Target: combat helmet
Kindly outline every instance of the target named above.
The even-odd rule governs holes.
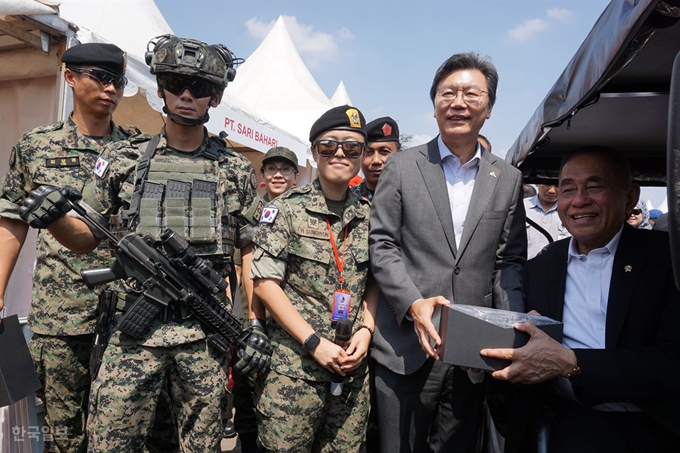
[[[154,38],[148,43],[144,61],[150,66],[150,73],[157,76],[159,83],[163,75],[174,75],[201,79],[215,85],[216,89],[211,97],[211,101],[226,88],[227,84],[235,79],[236,67],[245,60],[238,58],[224,44],[209,45],[200,41],[168,34]],[[166,106],[163,111],[172,119],[185,124],[201,124],[207,122],[209,118],[207,112],[204,118],[198,120],[185,118],[178,115],[169,113]]]

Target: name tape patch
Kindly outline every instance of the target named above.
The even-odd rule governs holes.
[[[55,158],[46,158],[45,164],[47,168],[59,168],[80,166],[79,157],[57,157]]]

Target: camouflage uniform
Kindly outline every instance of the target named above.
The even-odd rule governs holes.
[[[369,270],[368,233],[369,203],[349,191],[342,219],[328,210],[318,179],[311,184],[287,192],[270,204],[279,209],[272,223],[260,223],[254,238],[253,279],[272,278],[280,280],[282,288],[294,307],[319,335],[332,340],[335,335],[331,318],[333,294],[339,287],[339,274],[332,250],[326,219],[330,220],[339,253],[344,249],[344,288],[352,294],[350,315],[356,333],[363,323],[363,298]],[[274,348],[270,370],[258,392],[259,438],[265,448],[275,451],[306,452],[357,452],[364,438],[369,404],[369,393],[366,361],[345,379],[343,396],[330,396],[331,373],[317,363],[303,347],[272,319],[266,327]],[[343,246],[343,227],[348,224],[347,244]]]
[[[142,451],[147,431],[152,422],[159,393],[169,381],[170,395],[178,425],[182,451],[218,451],[223,424],[221,408],[227,383],[225,369],[227,360],[208,345],[203,331],[195,318],[183,312],[181,320],[174,317],[165,322],[155,318],[143,339],[137,340],[118,331],[113,334],[104,355],[101,369],[92,387],[88,427],[91,451]],[[189,181],[200,179],[218,182],[216,205],[212,207],[213,217],[237,218],[236,224],[223,224],[223,230],[235,236],[237,228],[243,224],[242,211],[252,203],[256,178],[248,159],[225,147],[224,141],[215,137],[206,138],[202,146],[194,153],[177,152],[168,147],[163,131],[150,165],[147,181],[167,183],[168,178]],[[101,157],[106,164],[106,172],[84,191],[84,201],[111,218],[111,227],[125,229],[121,215],[128,209],[133,196],[137,160],[145,152],[148,141],[133,141],[129,143],[122,142],[107,148]],[[159,215],[178,215],[177,207],[167,199],[162,209],[141,205],[138,232],[145,230],[159,235],[162,229]],[[222,272],[226,272],[225,262],[231,259],[231,251],[216,250],[213,243],[194,246]],[[192,229],[211,230],[210,212],[201,212],[195,205],[194,210],[201,216],[192,220]],[[136,298],[128,289],[128,296],[120,295],[119,309]],[[216,147],[220,150],[214,159],[203,157],[205,151]],[[221,234],[220,228],[212,224],[213,233]],[[180,203],[181,212],[186,212]]]
[[[366,181],[365,180],[360,183],[360,184],[356,186],[351,189],[352,190],[360,197],[364,198],[372,202],[374,191],[369,190],[366,185]]]
[[[244,212],[244,218],[252,225],[256,226],[259,222],[260,216],[266,202],[267,204],[269,201],[267,193],[262,197],[257,196],[254,200],[250,207]]]
[[[86,405],[90,382],[89,369],[89,358],[96,318],[97,295],[82,283],[79,270],[110,265],[112,261],[109,251],[100,248],[86,255],[79,255],[63,247],[45,230],[38,234],[32,301],[27,324],[35,334],[29,346],[43,386],[46,403],[47,421],[53,431],[60,431],[55,440],[61,451],[76,452],[85,450]],[[68,186],[80,189],[93,178],[91,172],[101,148],[100,144],[126,139],[132,132],[113,126],[112,133],[99,142],[82,135],[70,117],[65,121],[37,128],[23,135],[12,151],[9,169],[0,192],[0,217],[20,220],[19,207],[32,189],[41,185]],[[61,436],[65,428],[67,435]]]
[[[250,441],[255,442],[257,435],[257,422],[255,410],[254,394],[257,383],[257,374],[245,376],[236,369],[232,369],[233,379],[233,385],[232,389],[234,413],[234,426],[243,444]],[[247,222],[256,227],[259,221],[260,215],[265,204],[269,202],[268,195],[265,193],[263,197],[256,196],[251,205],[244,213],[244,217]],[[242,286],[241,297],[245,319],[248,315],[248,303],[245,292]],[[241,277],[244,278],[250,278],[249,274]]]
[[[238,369],[233,369],[233,385],[232,389],[234,412],[234,426],[241,442],[242,451],[245,452],[249,445],[255,445],[258,432],[257,425],[256,408],[254,399],[257,383],[257,373],[245,377]],[[270,201],[267,192],[261,197],[257,196],[251,205],[244,213],[245,218],[252,226],[257,226],[263,209]],[[245,290],[242,291],[243,309],[247,316],[248,309]],[[242,278],[250,278],[249,275]],[[270,314],[266,313],[268,319]]]

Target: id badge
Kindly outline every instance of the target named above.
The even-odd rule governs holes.
[[[333,307],[331,321],[336,321],[340,319],[348,318],[350,309],[351,299],[351,295],[349,291],[343,289],[339,289],[334,292],[333,299]]]

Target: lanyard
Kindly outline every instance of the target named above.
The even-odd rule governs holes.
[[[326,218],[327,227],[328,227],[331,245],[333,250],[336,263],[339,273],[339,282],[343,284],[343,272],[345,251],[346,249],[347,237],[348,225],[345,226],[344,231],[343,241],[342,260],[339,254],[329,220]]]

